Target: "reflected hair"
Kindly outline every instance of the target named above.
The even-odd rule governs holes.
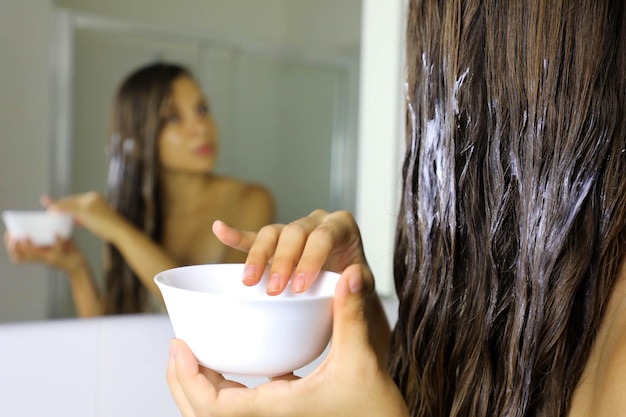
[[[410,0],[407,33],[407,139],[403,173],[403,192],[397,227],[394,272],[400,307],[389,356],[390,371],[403,394],[412,416],[546,416],[564,416],[587,360],[625,252],[626,196],[626,35],[624,1],[609,0],[542,1]]]
[[[128,76],[120,85],[114,99],[111,115],[111,134],[108,146],[109,168],[107,184],[107,195],[110,205],[131,224],[144,232],[155,242],[160,242],[162,231],[162,218],[158,182],[158,140],[164,125],[163,108],[172,95],[172,82],[181,77],[192,77],[189,71],[182,66],[165,63],[154,63],[140,68]],[[121,314],[143,312],[146,306],[148,292],[117,248],[108,243],[105,247],[105,289],[104,298],[105,314]]]

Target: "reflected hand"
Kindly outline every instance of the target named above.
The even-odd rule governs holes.
[[[77,224],[81,225],[100,238],[107,242],[112,242],[116,228],[120,223],[124,221],[120,215],[115,211],[99,193],[95,192],[87,192],[89,193],[78,194],[65,197],[60,199],[54,200],[44,196],[41,200],[42,203],[47,209],[68,212],[72,214]]]
[[[341,273],[348,265],[357,264],[363,267],[366,293],[371,293],[374,286],[373,277],[365,259],[360,232],[353,216],[348,211],[339,211],[331,213],[321,210],[316,210],[309,215],[286,225],[278,224],[265,226],[257,233],[233,229],[219,221],[214,224],[213,230],[217,237],[226,245],[248,253],[243,281],[248,285],[254,285],[259,282],[267,263],[271,263],[270,277],[267,292],[271,294],[279,294],[287,287],[290,276],[294,276],[291,288],[293,292],[301,292],[307,289],[322,269]]]
[[[57,237],[54,244],[51,246],[44,247],[33,244],[30,239],[17,239],[13,237],[7,232],[5,235],[4,240],[10,259],[15,263],[40,262],[52,267],[58,268],[70,273],[84,266],[84,256],[71,240],[65,240]]]
[[[201,366],[183,341],[172,340],[167,375],[170,390],[183,416],[187,417],[244,415],[252,417],[311,416],[347,416],[382,415],[390,417],[409,415],[399,391],[390,376],[378,360],[375,352],[369,341],[368,326],[366,321],[363,270],[361,265],[352,265],[346,269],[336,287],[333,309],[333,340],[327,357],[313,373],[301,379],[275,379],[252,389],[235,382],[226,380],[222,375]]]

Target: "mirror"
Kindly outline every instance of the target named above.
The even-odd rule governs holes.
[[[190,35],[142,25],[60,11],[56,15],[56,50],[66,51],[58,64],[63,70],[57,72],[58,100],[68,103],[67,107],[57,106],[57,142],[63,144],[58,166],[70,166],[65,178],[59,178],[60,194],[102,189],[106,171],[103,145],[107,130],[107,116],[112,94],[122,78],[138,66],[156,60],[180,62],[192,70],[207,94],[220,131],[221,143],[217,172],[265,183],[277,198],[279,222],[286,222],[307,214],[312,208],[321,207],[331,210],[341,208],[354,209],[354,126],[349,126],[356,118],[356,95],[350,96],[350,86],[356,85],[356,56],[304,55],[285,48],[221,41],[202,35]]]
[[[53,133],[49,190],[54,196],[103,188],[106,170],[104,148],[108,110],[115,86],[128,71],[141,63],[155,59],[174,60],[187,64],[197,76],[212,104],[220,130],[222,147],[217,170],[226,174],[262,182],[274,193],[278,206],[278,221],[288,221],[318,208],[355,210],[356,147],[360,21],[360,0],[302,0],[297,2],[281,0],[209,0],[201,2],[190,0],[156,5],[148,0],[89,2],[74,0],[57,0],[50,9],[52,31],[51,122]],[[71,303],[64,277],[54,276],[48,283],[46,317],[67,317]],[[77,238],[87,247],[94,271],[101,271],[100,246],[85,233],[78,233]],[[30,291],[27,285],[15,291]]]

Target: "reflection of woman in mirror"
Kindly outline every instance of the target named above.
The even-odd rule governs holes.
[[[183,341],[172,341],[168,382],[183,416],[292,416],[535,417],[624,416],[626,408],[626,123],[626,8],[623,1],[605,0],[544,1],[410,0],[407,39],[407,140],[394,260],[394,276],[399,301],[398,320],[392,334],[385,324],[354,219],[346,213],[316,212],[287,226],[265,226],[255,238],[221,226],[215,231],[249,252],[247,264],[261,268],[273,255],[272,272],[283,287],[303,288],[321,267],[343,272],[335,293],[333,338],[327,357],[315,371],[300,380],[291,375],[248,389],[198,364]],[[243,280],[254,285],[259,275],[249,275]]]
[[[71,212],[78,223],[106,242],[105,276],[104,289],[100,291],[81,250],[70,241],[59,241],[51,248],[34,247],[29,241],[16,241],[6,236],[6,245],[13,260],[17,262],[38,261],[67,271],[77,311],[80,316],[140,312],[162,309],[161,296],[152,278],[160,271],[182,265],[207,263],[242,262],[245,254],[223,245],[212,232],[212,224],[217,217],[245,229],[256,230],[273,220],[274,207],[272,197],[264,187],[213,173],[218,147],[218,132],[207,101],[190,72],[177,65],[159,63],[146,66],[129,75],[118,90],[112,113],[112,133],[109,144],[108,202],[95,192],[69,196],[55,201],[44,199],[44,204],[51,209]]]

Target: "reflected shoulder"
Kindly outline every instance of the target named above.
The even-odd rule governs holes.
[[[244,193],[244,206],[253,208],[259,219],[260,226],[273,222],[275,214],[275,202],[272,194],[269,189],[259,184],[248,184]]]

